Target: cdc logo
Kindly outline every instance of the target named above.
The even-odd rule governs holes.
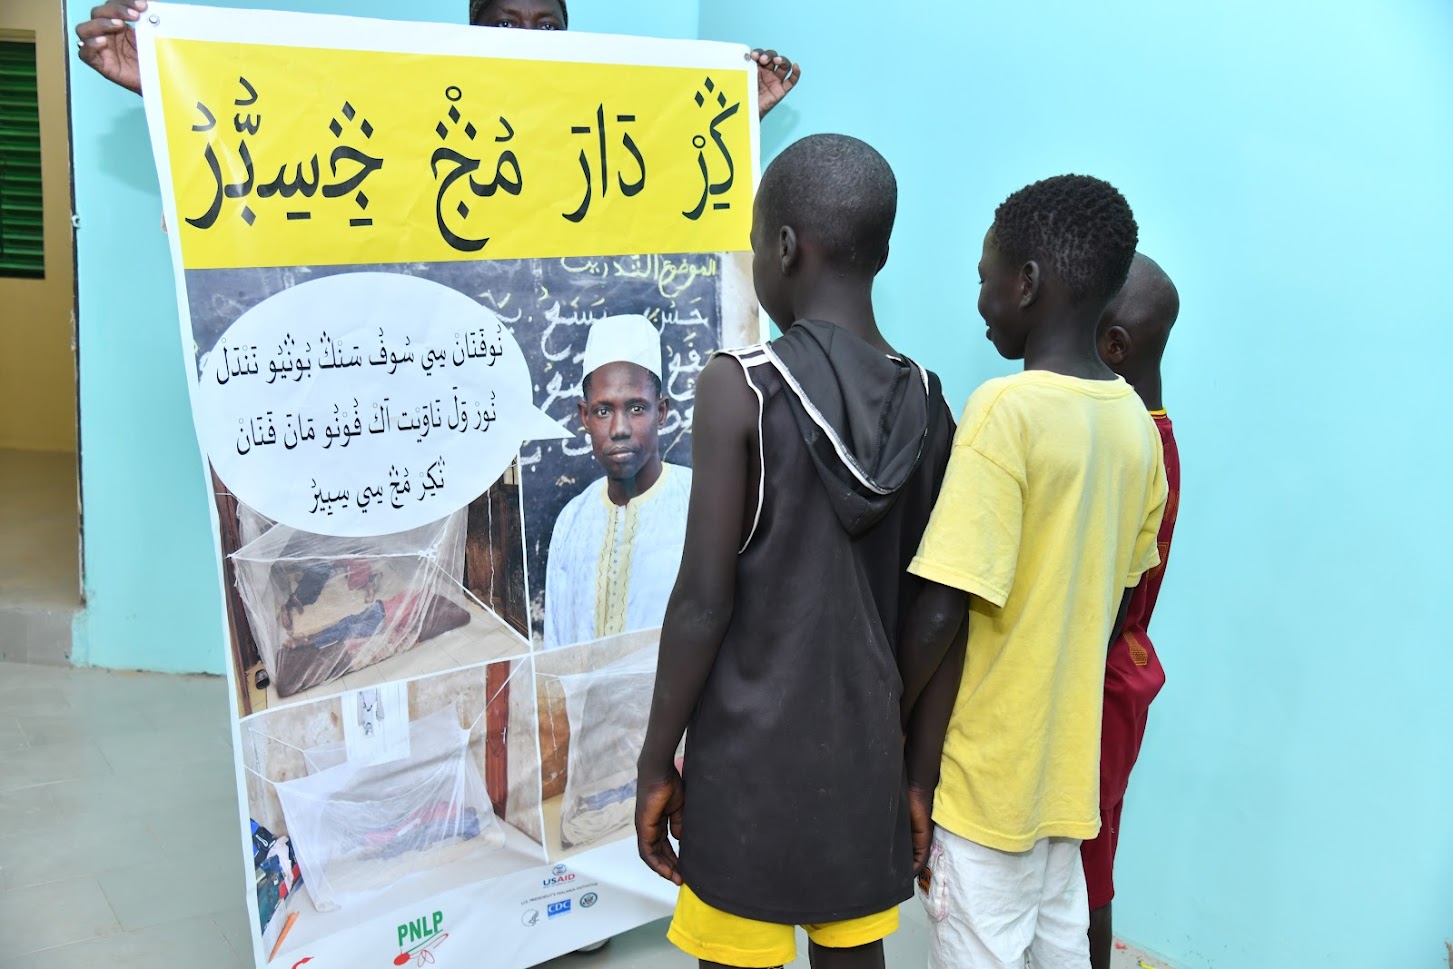
[[[558,902],[550,903],[547,910],[547,919],[552,919],[566,915],[570,913],[572,904],[570,899],[566,899]]]

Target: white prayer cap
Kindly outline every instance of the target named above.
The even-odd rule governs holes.
[[[633,363],[646,369],[660,380],[662,376],[660,335],[651,322],[642,315],[624,315],[605,318],[595,322],[590,328],[583,358],[583,377],[608,364],[618,362]]]

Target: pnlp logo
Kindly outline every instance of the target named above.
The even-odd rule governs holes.
[[[576,874],[568,871],[567,865],[562,864],[558,864],[553,867],[551,876],[541,881],[544,887],[550,887],[563,884],[568,884],[576,879]]]
[[[547,909],[547,919],[553,919],[570,913],[572,904],[571,899],[567,899],[557,902],[550,903]]]

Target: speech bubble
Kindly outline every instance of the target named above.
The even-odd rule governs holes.
[[[310,280],[270,297],[239,317],[200,363],[195,409],[199,438],[219,477],[239,500],[264,515],[304,531],[341,537],[391,534],[436,521],[467,505],[499,479],[526,440],[570,438],[570,433],[534,406],[528,361],[511,333],[493,312],[462,293],[433,281],[395,273],[359,272]]]

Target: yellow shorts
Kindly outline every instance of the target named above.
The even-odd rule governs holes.
[[[687,886],[682,886],[667,938],[682,951],[698,959],[746,969],[767,969],[793,962],[797,956],[794,926],[758,921],[733,915],[714,908],[700,899]],[[810,940],[818,945],[830,948],[849,948],[880,941],[897,930],[899,923],[899,909],[895,907],[877,914],[838,922],[803,926]]]

